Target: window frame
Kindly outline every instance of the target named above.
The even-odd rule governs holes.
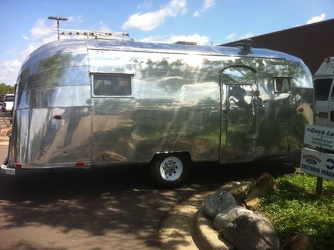
[[[275,94],[286,93],[290,93],[292,89],[292,77],[273,77],[273,86],[274,92]],[[281,89],[278,89],[278,80],[281,80],[282,82]],[[287,80],[287,82],[285,81]],[[289,83],[287,84],[285,83]],[[288,85],[288,87],[286,86]]]
[[[94,97],[104,98],[102,97],[111,97],[126,98],[133,97],[133,78],[134,74],[122,73],[110,73],[96,72],[92,72],[90,73],[91,77],[92,95]],[[114,94],[106,94],[105,92],[102,94],[96,94],[95,87],[95,77],[97,76],[101,76],[108,77],[112,80],[113,77],[128,77],[128,79],[130,83],[129,88],[130,86],[130,94],[125,94],[123,95],[118,93]]]
[[[334,79],[330,77],[325,77],[327,78],[318,78],[314,79],[314,97],[315,101],[329,101],[329,99],[332,99],[334,92],[333,83]],[[321,94],[329,92],[328,93],[327,95],[321,95]],[[321,88],[320,94],[319,92],[320,86]],[[323,87],[328,87],[328,89],[326,88]]]

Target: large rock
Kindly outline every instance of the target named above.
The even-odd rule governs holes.
[[[297,234],[284,245],[282,249],[285,250],[306,250],[311,249],[310,238],[310,236],[306,234]]]
[[[221,190],[229,191],[235,187],[241,184],[241,182],[237,181],[233,181],[229,182],[225,184],[221,187]]]
[[[279,239],[270,221],[266,218],[261,215],[252,213],[244,213],[244,214],[235,218],[228,223],[220,232],[223,238],[237,249],[240,250],[252,250],[275,249],[279,249]]]
[[[253,214],[253,212],[241,206],[233,206],[235,207],[231,207],[224,210],[216,216],[213,222],[213,225],[216,230],[221,231],[225,229],[229,223],[230,223],[240,216],[246,215],[249,214]]]
[[[226,191],[221,191],[210,195],[205,199],[204,204],[204,210],[206,215],[212,219],[214,219],[217,215],[218,214],[225,210],[229,208],[237,205],[237,203],[232,194]]]
[[[244,181],[246,182],[241,182],[240,184],[233,187],[232,189],[228,190],[235,198],[237,197],[241,199],[244,199],[250,191],[254,188],[254,184],[253,183],[249,181]]]
[[[250,190],[250,191],[244,199],[245,205],[249,208],[253,208],[257,207],[260,203],[260,197],[266,194],[274,191],[277,187],[276,181],[269,173],[265,172],[258,179],[255,183],[254,188]]]

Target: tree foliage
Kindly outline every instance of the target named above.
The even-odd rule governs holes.
[[[6,94],[14,94],[15,90],[15,87],[11,85],[8,85],[4,83],[1,83],[0,86],[0,95],[2,95],[2,96]]]

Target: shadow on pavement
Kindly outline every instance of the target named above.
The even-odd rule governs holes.
[[[295,172],[293,168],[271,161],[261,161],[252,163],[221,165],[212,163],[200,164],[195,164],[189,180],[183,187],[171,190],[156,189],[152,184],[146,167],[130,166],[85,170],[59,170],[51,174],[45,171],[25,171],[15,176],[8,176],[0,175],[0,217],[2,216],[0,231],[13,230],[31,227],[35,228],[45,226],[54,230],[62,237],[78,230],[91,237],[106,237],[108,244],[113,240],[114,244],[118,243],[121,248],[128,248],[134,245],[141,247],[156,249],[160,247],[158,240],[159,228],[161,222],[168,211],[182,201],[197,193],[218,188],[228,181],[244,179],[255,178],[266,170],[274,176]]]

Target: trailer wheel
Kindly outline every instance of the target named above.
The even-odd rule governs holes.
[[[160,154],[155,157],[152,161],[151,166],[151,176],[154,183],[161,187],[175,187],[179,186],[184,183],[189,175],[190,171],[190,159],[188,155],[184,154]]]

